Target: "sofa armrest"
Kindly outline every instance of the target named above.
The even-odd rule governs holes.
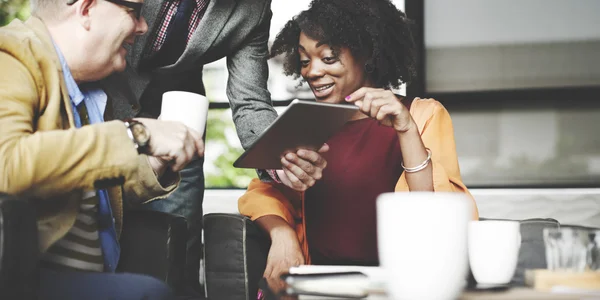
[[[247,217],[239,215],[218,213],[205,215],[203,220],[204,224],[204,242],[205,246],[204,257],[207,299],[220,299],[237,300],[256,299],[260,279],[262,279],[270,246],[270,238],[258,226]]]
[[[123,230],[120,238],[121,254],[117,272],[123,272],[143,274],[155,277],[167,283],[176,294],[184,288],[184,271],[188,233],[187,223],[184,217],[157,211],[143,210],[132,210],[125,212],[123,220]]]
[[[1,193],[0,194],[0,299],[37,299],[37,291],[39,283],[38,270],[37,264],[39,255],[37,224],[34,209],[27,201]]]
[[[543,235],[544,228],[559,228],[560,224],[557,220],[549,218],[536,218],[532,219],[520,220],[521,241],[521,245],[518,258],[517,268],[511,284],[521,286],[525,285],[525,271],[528,269],[545,269],[547,266],[545,251],[545,245]]]

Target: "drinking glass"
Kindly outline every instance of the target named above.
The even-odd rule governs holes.
[[[590,269],[596,271],[600,272],[600,230],[594,230],[589,232],[589,236],[588,257],[588,265]]]
[[[553,270],[580,272],[585,271],[588,264],[589,242],[589,230],[576,229],[572,228],[545,228],[543,232],[546,251],[546,257],[548,269]]]

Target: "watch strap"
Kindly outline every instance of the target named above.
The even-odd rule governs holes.
[[[146,154],[148,149],[149,142],[149,138],[144,144],[138,139],[136,137],[133,131],[133,127],[139,124],[145,128],[146,128],[144,124],[140,122],[133,119],[128,119],[124,121],[124,122],[129,138],[131,139],[134,144],[135,149],[136,149],[139,154]]]

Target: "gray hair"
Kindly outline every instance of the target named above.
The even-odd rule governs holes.
[[[63,14],[67,7],[68,0],[30,0],[31,11],[31,15],[35,16],[43,20],[48,21],[54,21],[58,20],[62,18]]]

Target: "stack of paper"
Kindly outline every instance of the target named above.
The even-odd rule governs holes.
[[[382,270],[378,267],[346,266],[304,266],[294,267],[289,270],[289,274],[282,276],[287,285],[287,293],[299,295],[315,295],[335,297],[356,298],[364,298],[371,294],[385,294]]]

